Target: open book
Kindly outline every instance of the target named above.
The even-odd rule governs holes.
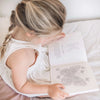
[[[89,92],[98,91],[99,89],[97,85],[96,80],[94,76],[91,68],[88,63],[87,58],[86,52],[83,40],[80,32],[74,32],[70,34],[68,34],[63,38],[59,40],[52,42],[54,43],[49,44],[48,48],[49,52],[49,57],[51,68],[51,79],[52,83],[61,83],[65,86],[65,90],[71,96],[75,95]]]

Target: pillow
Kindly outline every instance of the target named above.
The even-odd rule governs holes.
[[[67,11],[67,15],[66,20],[69,21],[83,20],[92,19],[100,18],[100,0],[60,0],[65,6]]]

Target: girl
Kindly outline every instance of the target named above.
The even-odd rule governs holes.
[[[64,37],[65,35],[66,34],[62,33],[61,34],[65,20],[66,14],[65,8],[62,3],[58,0],[23,0],[22,2],[17,5],[16,10],[12,12],[11,19],[11,25],[9,29],[10,32],[6,37],[1,49],[1,65],[0,70],[1,76],[6,83],[13,89],[17,92],[24,95],[32,97],[33,96],[39,96],[36,94],[48,94],[48,96],[55,100],[62,99],[63,99],[69,95],[60,89],[65,87],[61,84],[49,84],[50,82],[50,67],[48,59],[47,45],[52,41],[59,39]],[[42,83],[45,82],[44,84]]]

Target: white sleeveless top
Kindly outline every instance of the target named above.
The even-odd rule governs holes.
[[[18,93],[22,94],[29,97],[39,96],[44,95],[48,95],[46,94],[26,94],[18,92],[14,86],[12,79],[12,76],[11,69],[8,68],[6,64],[6,61],[8,57],[9,56],[14,52],[19,49],[26,48],[32,48],[36,50],[37,52],[38,50],[38,54],[35,64],[30,67],[29,68],[27,72],[27,77],[28,81],[32,81],[33,80],[38,83],[41,84],[47,83],[47,84],[51,82],[50,79],[50,67],[48,57],[48,51],[47,47],[43,47],[40,45],[36,46],[30,43],[31,42],[22,41],[14,39],[10,39],[12,40],[7,44],[7,48],[3,58],[2,59],[0,63],[0,74],[3,79],[8,86],[9,86]]]

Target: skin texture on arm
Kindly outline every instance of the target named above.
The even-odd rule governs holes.
[[[35,59],[35,54],[33,49],[21,49],[16,51],[8,57],[7,61],[7,65],[11,68],[12,74],[13,84],[14,82],[15,87],[19,92],[32,94],[47,93],[48,93],[48,85],[44,85],[34,84],[30,82],[27,81],[27,71],[29,67],[30,66],[34,63]]]

